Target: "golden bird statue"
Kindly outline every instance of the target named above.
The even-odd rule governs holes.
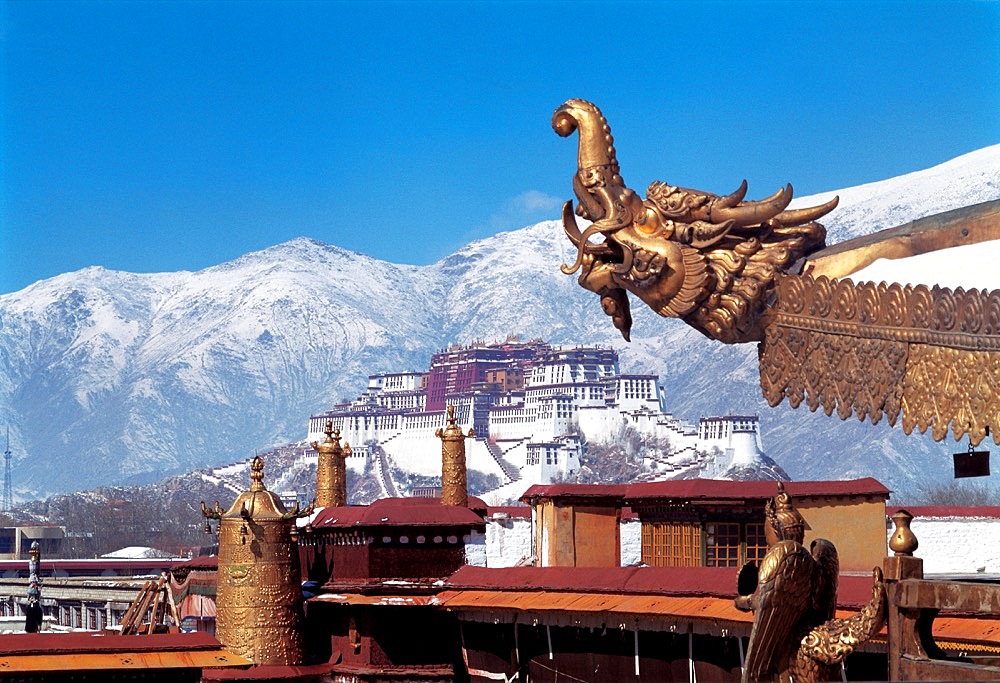
[[[803,544],[805,521],[794,507],[790,498],[779,481],[778,493],[765,509],[765,524],[769,547],[759,569],[750,562],[742,568],[738,578],[739,595],[734,602],[738,609],[754,611],[754,620],[747,650],[742,679],[743,683],[773,680],[799,683],[838,680],[842,662],[860,644],[879,631],[885,620],[885,589],[881,569],[874,567],[872,597],[862,610],[848,619],[835,618],[839,572],[839,559],[835,546],[827,539],[815,538],[807,550]]]

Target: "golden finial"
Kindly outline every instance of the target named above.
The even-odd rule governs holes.
[[[259,455],[255,455],[251,464],[251,491],[259,491],[266,490],[263,481],[263,477],[264,461]]]
[[[468,507],[466,456],[464,439],[466,438],[456,421],[454,405],[447,405],[448,424],[446,428],[438,428],[434,434],[442,440],[442,485],[441,502],[444,505]],[[474,438],[475,434],[474,429],[469,429],[468,438]]]
[[[325,432],[327,438],[323,443],[312,442],[312,447],[318,454],[317,467],[316,504],[322,507],[334,507],[346,505],[346,469],[345,458],[353,455],[349,445],[340,446],[340,429],[334,429],[332,420],[327,420]]]
[[[321,443],[314,441],[312,444],[313,449],[319,452],[334,453],[341,450],[340,442],[341,438],[339,428],[334,430],[332,420],[327,420],[324,432],[327,438]]]
[[[893,551],[895,556],[912,556],[913,552],[918,548],[918,541],[910,526],[913,517],[906,509],[901,509],[891,517],[895,527],[894,532],[889,541],[889,548]]]
[[[466,437],[462,434],[462,430],[457,424],[454,405],[449,404],[447,407],[448,423],[445,429],[438,428],[434,434],[439,438],[450,440],[462,440]],[[468,435],[469,438],[475,438],[474,428],[470,428]]]

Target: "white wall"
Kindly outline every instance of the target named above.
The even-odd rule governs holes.
[[[504,514],[499,514],[491,518],[487,518],[486,533],[486,567],[509,567],[516,566],[521,560],[531,557],[532,527],[530,518],[522,517],[511,517]]]
[[[981,570],[985,573],[1000,574],[1000,518],[915,517],[911,523],[911,528],[919,543],[914,555],[924,559],[924,574],[945,573],[975,573]],[[894,529],[890,523],[886,539],[891,538]]]
[[[619,525],[620,539],[620,550],[621,566],[635,566],[641,564],[641,521],[638,518],[622,520]]]
[[[465,544],[466,563],[473,566],[487,566],[487,542],[485,534],[474,531],[462,538]]]

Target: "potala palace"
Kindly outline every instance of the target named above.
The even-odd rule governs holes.
[[[697,476],[723,478],[742,469],[767,469],[769,460],[763,454],[757,416],[701,417],[697,426],[676,418],[665,409],[664,395],[655,375],[621,374],[616,351],[600,347],[558,347],[536,340],[524,342],[513,337],[501,343],[454,346],[432,355],[429,371],[370,375],[367,389],[357,398],[309,419],[308,441],[322,440],[328,420],[351,450],[347,465],[358,474],[371,464],[379,478],[386,478],[387,457],[401,470],[424,476],[440,475],[440,444],[433,431],[446,423],[446,405],[454,405],[457,419],[465,431],[473,429],[476,437],[467,441],[468,467],[486,474],[495,474],[504,484],[528,485],[572,478],[580,470],[580,457],[587,443],[607,443],[637,437],[648,446],[641,450],[650,480]]]

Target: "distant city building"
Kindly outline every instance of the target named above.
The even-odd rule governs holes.
[[[27,526],[6,527],[0,528],[0,560],[19,560],[28,558],[28,551],[33,541],[38,543],[43,556],[59,555],[66,532],[64,527],[52,525],[31,525]]]
[[[359,473],[371,464],[379,477],[386,477],[384,454],[391,456],[398,467],[423,476],[439,475],[438,446],[432,432],[446,422],[445,406],[454,405],[459,426],[475,429],[476,439],[468,444],[469,469],[496,475],[502,484],[518,483],[522,489],[512,492],[514,498],[529,485],[572,477],[579,472],[584,443],[609,443],[623,439],[630,431],[655,443],[643,455],[653,478],[668,478],[696,468],[705,476],[723,477],[734,466],[752,467],[763,455],[757,416],[702,417],[698,426],[681,421],[666,411],[663,392],[656,375],[622,374],[615,349],[600,347],[559,347],[537,340],[525,342],[512,338],[500,343],[453,346],[432,356],[428,372],[398,372],[370,376],[366,390],[354,400],[334,405],[329,411],[310,417],[307,441],[322,441],[328,420],[352,450],[346,466]]]

